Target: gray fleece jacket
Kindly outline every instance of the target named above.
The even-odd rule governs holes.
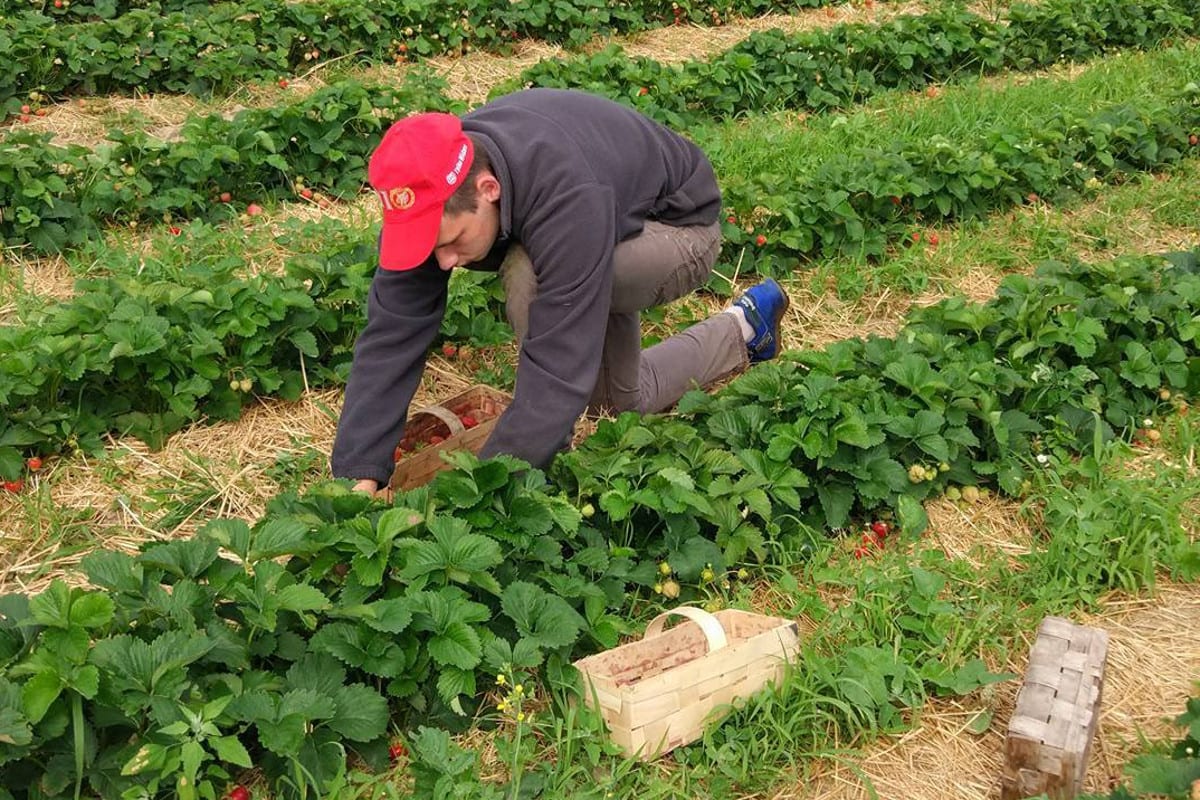
[[[510,242],[522,243],[536,272],[537,290],[530,312],[528,336],[521,344],[513,403],[503,414],[481,452],[482,458],[505,452],[542,468],[568,443],[576,420],[585,409],[597,379],[611,298],[613,248],[640,233],[647,218],[678,226],[713,224],[720,213],[721,197],[711,165],[703,153],[687,139],[640,114],[607,99],[576,91],[532,89],[499,98],[463,116],[463,129],[485,147],[500,185],[500,235],[488,256],[471,268],[497,270]],[[332,456],[334,476],[387,482],[392,472],[394,450],[445,310],[449,273],[440,269],[432,255],[420,267],[405,271],[377,270],[368,299],[367,324],[357,342]]]

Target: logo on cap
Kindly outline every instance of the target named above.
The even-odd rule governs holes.
[[[456,184],[458,180],[468,153],[468,148],[466,144],[463,144],[457,156],[455,164],[451,171],[446,176],[446,184],[451,185]]]
[[[380,198],[385,209],[390,211],[399,210],[406,210],[415,204],[415,194],[411,188],[407,187],[395,188],[386,191],[382,190],[377,190],[377,194]]]

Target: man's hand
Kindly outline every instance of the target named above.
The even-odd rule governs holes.
[[[377,492],[379,487],[378,482],[372,479],[361,479],[355,483],[352,490],[373,494]]]
[[[370,494],[387,502],[391,502],[393,493],[389,487],[379,488],[378,482],[372,479],[361,479],[354,484],[353,490]]]

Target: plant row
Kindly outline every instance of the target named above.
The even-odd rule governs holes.
[[[98,233],[103,222],[219,217],[230,212],[221,201],[314,197],[317,192],[352,194],[360,189],[364,163],[389,123],[415,109],[461,111],[462,107],[447,98],[445,82],[422,71],[411,71],[401,87],[363,87],[353,81],[334,84],[297,103],[269,109],[243,111],[229,121],[217,115],[188,119],[175,143],[155,139],[143,130],[111,132],[112,143],[97,151],[54,145],[48,137],[11,132],[0,145],[0,209],[0,238],[8,245],[30,244],[39,252],[75,246]],[[773,104],[771,98],[754,93],[753,86],[777,86],[793,105],[809,94],[792,82],[770,74],[793,62],[772,48],[794,48],[795,61],[825,65],[808,77],[820,81],[822,96],[849,103],[889,86],[919,85],[930,75],[946,76],[982,55],[982,49],[1022,21],[1018,52],[1059,52],[1061,39],[1076,27],[1103,30],[1105,35],[1083,39],[1071,56],[1095,55],[1116,44],[1135,45],[1160,40],[1182,17],[1165,4],[1143,17],[1133,10],[1121,16],[1104,12],[1111,7],[1053,2],[1014,14],[1009,27],[998,27],[963,12],[951,11],[901,19],[884,27],[842,27],[806,42],[771,33],[759,35],[713,63],[741,64],[741,70],[714,67],[712,74],[693,83],[731,99],[745,92],[756,103]],[[659,105],[659,98],[695,95],[684,86],[662,86],[652,94],[640,95],[631,83],[619,81],[584,86],[630,104],[665,122],[677,121],[683,107]],[[920,206],[895,210],[908,220],[921,207],[952,202],[922,186],[886,192],[888,197],[912,198]],[[754,107],[721,101],[702,112],[720,118]],[[803,243],[823,237],[799,231],[789,237],[803,253],[812,249]],[[876,64],[877,79],[865,79],[864,64]],[[986,26],[996,35],[975,36]],[[870,51],[869,59],[860,63],[857,54]],[[814,109],[828,105],[817,97]]]
[[[631,57],[615,44],[595,54],[541,61],[493,90],[496,95],[531,86],[582,89],[612,97],[627,97],[639,110],[681,130],[703,121],[776,110],[823,110],[856,104],[886,89],[916,89],[933,82],[1003,70],[1030,70],[1059,63],[1086,59],[1119,48],[1146,48],[1197,29],[1200,7],[1196,0],[1151,0],[1134,4],[1113,0],[1085,4],[1051,0],[1035,5],[1015,4],[995,20],[952,5],[921,15],[904,15],[881,25],[848,25],[790,34],[777,30],[758,32],[716,57],[671,65],[643,57]]]
[[[1170,405],[1162,393],[1193,395],[1200,387],[1199,252],[1127,259],[1101,265],[1047,263],[1032,277],[1010,277],[987,306],[952,300],[916,312],[897,338],[846,342],[757,367],[714,397],[692,393],[673,417],[622,415],[542,474],[506,457],[483,462],[464,454],[430,485],[397,496],[391,509],[338,483],[275,499],[259,521],[214,520],[192,539],[144,545],[138,555],[99,551],[82,562],[91,591],[56,583],[40,595],[0,597],[0,785],[15,798],[79,795],[213,797],[242,770],[254,764],[282,796],[329,795],[343,782],[350,752],[377,768],[386,763],[388,726],[453,725],[472,715],[498,673],[519,679],[539,670],[549,684],[572,685],[569,658],[615,644],[628,627],[620,612],[667,580],[678,580],[672,599],[697,600],[715,579],[737,580],[732,567],[821,547],[822,535],[805,522],[837,526],[885,506],[897,509],[899,535],[916,536],[926,523],[919,501],[957,481],[1017,491],[1043,460],[1069,465]],[[835,694],[811,726],[891,727],[930,690],[961,694],[996,679],[972,656],[980,637],[958,627],[982,611],[974,575],[955,592],[929,553],[893,572],[863,571],[858,583],[895,593],[899,605],[865,622],[854,608],[822,611],[826,625],[855,614],[863,643],[840,653],[813,653],[805,668]],[[1142,571],[1127,574],[1123,537],[1113,536],[1081,553],[1100,566],[1087,586],[1140,588],[1162,565],[1200,576],[1200,548],[1183,534],[1146,542]],[[1116,490],[1097,484],[1093,501],[1104,502]],[[425,769],[460,771],[447,761]]]
[[[153,286],[154,271],[85,282],[77,300],[49,308],[23,326],[0,328],[0,404],[6,415],[0,426],[0,475],[15,481],[24,459],[81,447],[92,450],[105,432],[130,433],[152,442],[201,416],[236,417],[249,395],[232,385],[246,379],[256,393],[294,397],[306,372],[313,384],[343,378],[372,266],[370,235],[356,234],[347,240],[332,238],[321,265],[300,258],[283,280],[235,277],[244,266],[235,259],[174,274]],[[763,175],[754,180],[726,180],[723,197],[733,213],[724,226],[728,242],[744,245],[737,269],[783,275],[794,269],[798,257],[841,251],[882,253],[889,244],[908,237],[916,221],[975,216],[1022,201],[1030,193],[1050,197],[1177,161],[1185,152],[1200,153],[1186,131],[1200,129],[1200,89],[1186,100],[1145,113],[1119,106],[1082,119],[1063,114],[1030,131],[995,131],[971,147],[934,139],[887,152],[850,153],[824,163],[808,178],[787,180]],[[447,328],[451,336],[492,337],[505,330],[492,287],[477,282],[453,300]],[[756,234],[746,232],[745,220],[753,220]]]
[[[170,433],[201,419],[237,419],[246,405],[265,395],[295,400],[303,390],[346,381],[354,341],[364,324],[365,301],[376,259],[376,234],[328,222],[285,231],[283,240],[298,237],[321,246],[288,260],[281,274],[257,273],[251,257],[228,254],[230,232],[196,225],[179,233],[189,245],[181,259],[149,258],[126,252],[126,264],[112,251],[102,256],[112,275],[77,281],[75,299],[31,312],[20,326],[0,327],[0,479],[18,482],[28,461],[51,453],[97,452],[106,432],[134,436],[158,447]],[[468,270],[452,279],[443,335],[485,345],[510,340],[512,330],[497,320],[499,286]]]
[[[678,15],[663,3],[627,0],[559,0],[498,4],[475,0],[441,3],[424,0],[393,0],[368,4],[347,0],[318,0],[301,3],[277,3],[266,0],[241,0],[210,5],[198,4],[179,11],[154,6],[130,10],[111,20],[60,23],[52,14],[69,11],[51,7],[51,16],[31,13],[0,20],[0,46],[13,66],[0,77],[0,106],[14,114],[32,91],[42,95],[144,91],[204,94],[223,92],[248,80],[274,80],[328,61],[348,57],[372,61],[402,61],[421,56],[466,52],[471,48],[503,48],[524,37],[580,46],[598,35],[626,33],[684,21],[718,25],[729,15],[753,16],[768,11],[786,11],[798,5],[767,0],[741,0],[718,3],[680,3]]]

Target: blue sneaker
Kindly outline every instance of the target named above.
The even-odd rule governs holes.
[[[780,324],[790,302],[788,296],[774,279],[768,279],[748,288],[733,304],[743,309],[748,322],[754,330],[754,336],[747,345],[751,364],[768,360],[777,356],[781,348],[779,333]]]

